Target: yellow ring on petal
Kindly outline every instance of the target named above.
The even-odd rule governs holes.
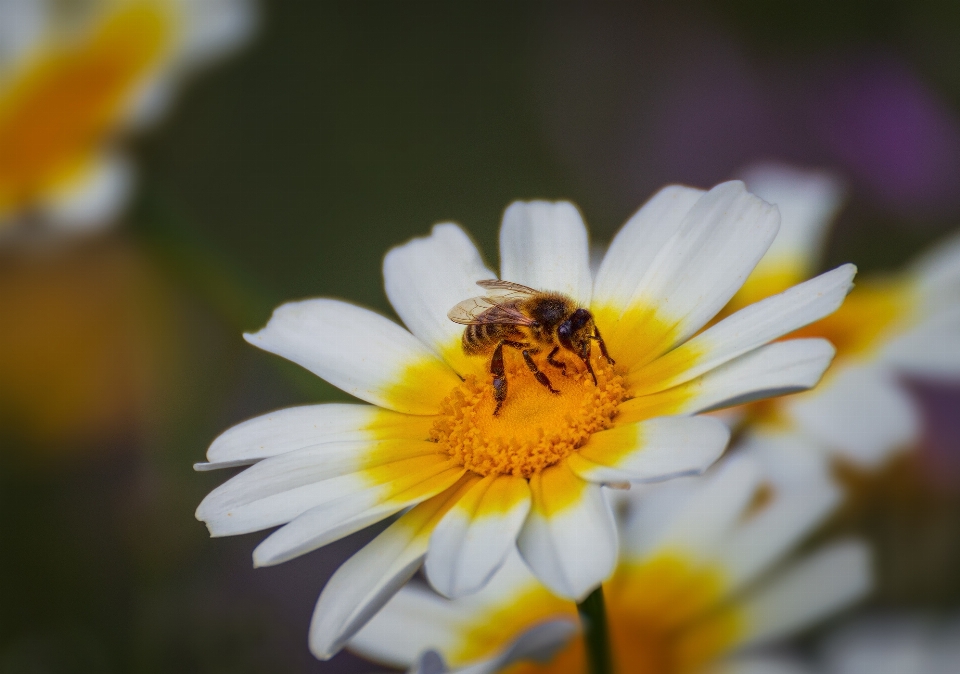
[[[459,379],[452,369],[444,362],[434,357],[429,357],[414,361],[404,367],[397,378],[395,383],[384,392],[386,403],[401,412],[414,415],[433,415],[438,412],[446,394],[458,383]]]
[[[643,366],[656,359],[678,341],[682,319],[672,319],[661,309],[641,301],[626,306],[604,305],[590,307],[592,312],[609,350],[616,360],[619,367],[628,372]]]

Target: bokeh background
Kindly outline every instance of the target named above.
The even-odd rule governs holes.
[[[493,263],[501,211],[514,198],[571,199],[582,208],[596,240],[603,243],[655,189],[670,181],[709,187],[759,159],[834,171],[848,182],[848,202],[830,236],[826,265],[854,260],[862,271],[892,269],[960,225],[960,4],[946,0],[618,3],[275,0],[261,3],[260,29],[245,50],[191,81],[163,122],[132,144],[141,175],[137,193],[118,226],[109,233],[47,245],[0,247],[0,674],[227,672],[242,674],[365,672],[377,669],[346,653],[322,664],[307,653],[306,632],[314,601],[333,569],[376,530],[365,532],[278,567],[253,570],[250,555],[261,535],[212,540],[192,514],[200,499],[225,476],[191,470],[216,434],[244,418],[289,404],[346,399],[345,395],[289,364],[244,344],[240,333],[260,327],[280,301],[319,294],[340,297],[392,314],[381,287],[380,264],[385,250],[447,219],[466,225]],[[960,607],[960,389],[910,381],[927,420],[923,447],[863,483],[829,530],[866,532],[882,559],[872,608],[943,610]]]

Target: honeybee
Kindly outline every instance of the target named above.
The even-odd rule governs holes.
[[[486,296],[476,297],[460,302],[448,312],[449,319],[466,326],[462,338],[463,351],[469,355],[481,355],[491,353],[490,370],[495,402],[494,416],[498,415],[507,395],[507,383],[502,352],[505,346],[519,350],[526,364],[538,382],[554,394],[559,394],[545,373],[540,370],[532,356],[550,348],[546,361],[566,376],[566,364],[554,358],[561,348],[570,351],[582,360],[596,385],[597,379],[590,361],[591,340],[597,341],[602,355],[610,364],[614,363],[589,311],[580,307],[570,298],[560,293],[540,291],[515,283],[493,279],[478,281],[476,284],[491,292]]]

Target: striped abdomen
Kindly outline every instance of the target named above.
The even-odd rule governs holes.
[[[502,340],[522,338],[523,334],[516,326],[496,323],[480,323],[466,326],[462,338],[463,351],[469,355],[477,355],[491,352]]]

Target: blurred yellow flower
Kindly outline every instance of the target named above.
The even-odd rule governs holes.
[[[940,245],[901,273],[860,277],[855,288],[838,311],[794,333],[790,337],[821,337],[830,340],[838,350],[834,363],[817,389],[790,397],[759,403],[744,411],[748,421],[754,422],[752,431],[766,436],[796,432],[818,449],[860,468],[877,468],[895,452],[911,447],[919,438],[920,420],[916,405],[897,377],[903,375],[960,382],[960,237]],[[825,174],[809,173],[781,166],[765,165],[746,171],[745,179],[758,194],[780,208],[783,222],[777,240],[721,315],[726,315],[810,277],[818,265],[825,231],[841,202],[842,190],[837,180]]]
[[[245,0],[100,0],[79,5],[51,0],[17,0],[0,4],[0,132],[0,228],[35,216],[49,224],[83,229],[105,226],[125,201],[132,183],[131,168],[116,145],[123,133],[156,117],[168,100],[173,85],[185,70],[233,45],[251,31],[251,4]]]
[[[603,585],[615,670],[635,674],[693,674],[710,671],[737,672],[751,660],[740,651],[776,641],[862,598],[871,584],[868,551],[856,541],[838,542],[783,566],[777,564],[836,507],[841,495],[821,459],[806,452],[803,447],[754,445],[717,465],[706,477],[675,481],[626,495],[627,515],[621,519],[622,544],[617,572]],[[416,583],[403,588],[350,643],[351,650],[383,664],[407,668],[434,651],[452,671],[522,674],[579,674],[588,670],[574,604],[556,597],[536,581],[518,558],[514,557],[479,594],[450,602]]]
[[[82,449],[103,448],[111,441],[141,430],[148,416],[155,413],[164,379],[164,362],[170,362],[170,309],[158,281],[141,255],[122,243],[64,250],[48,250],[38,255],[4,254],[0,260],[0,311],[4,317],[0,348],[0,425],[6,435],[20,435],[39,451],[61,454]]]

